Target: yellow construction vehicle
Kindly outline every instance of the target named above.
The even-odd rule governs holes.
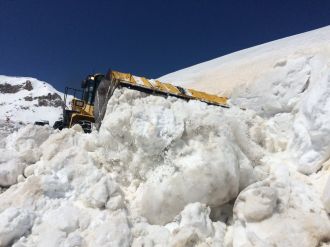
[[[55,122],[54,127],[56,129],[69,128],[76,124],[80,124],[85,132],[88,133],[92,131],[92,124],[93,122],[98,130],[101,124],[106,111],[107,104],[116,88],[123,87],[138,91],[156,95],[169,96],[177,97],[186,100],[197,100],[209,104],[228,108],[226,97],[221,97],[192,89],[188,89],[172,85],[174,84],[164,83],[157,80],[149,80],[143,77],[140,77],[125,73],[110,70],[106,75],[100,74],[89,75],[82,83],[82,90],[79,90],[67,87],[65,90],[63,119]],[[67,96],[72,92],[73,94],[73,98],[70,102],[71,106],[66,105]]]

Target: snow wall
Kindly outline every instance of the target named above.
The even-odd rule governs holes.
[[[320,198],[305,176],[301,177],[294,170],[294,165],[282,163],[284,154],[274,155],[289,142],[286,138],[270,138],[279,128],[273,127],[273,122],[281,123],[280,118],[264,120],[252,111],[233,107],[226,109],[194,101],[187,102],[177,99],[146,95],[125,89],[117,90],[109,102],[105,118],[99,132],[84,134],[79,126],[59,132],[44,126],[27,126],[8,136],[1,146],[1,167],[0,180],[3,190],[0,196],[0,246],[201,246],[253,246],[257,244],[276,243],[280,246],[296,246],[296,236],[305,239],[306,246],[326,242],[330,232],[330,226],[325,209],[327,194]],[[284,231],[283,226],[288,226],[289,232]]]

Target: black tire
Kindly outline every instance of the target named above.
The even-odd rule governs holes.
[[[57,129],[62,130],[64,126],[63,121],[55,121],[54,125],[53,126],[54,129]]]
[[[92,131],[92,123],[90,121],[84,120],[79,120],[78,123],[82,128],[85,133],[91,133]]]
[[[42,121],[36,121],[36,122],[34,122],[34,125],[43,126],[47,125],[47,123],[46,122],[42,122]],[[49,124],[49,123],[48,124]]]

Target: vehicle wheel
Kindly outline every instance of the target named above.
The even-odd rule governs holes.
[[[64,126],[63,125],[63,121],[55,121],[54,125],[53,126],[54,129],[57,129],[62,130]]]
[[[92,131],[92,125],[90,121],[84,120],[79,120],[78,123],[82,128],[85,133],[91,133]]]

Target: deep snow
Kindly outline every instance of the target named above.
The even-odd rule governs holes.
[[[79,126],[59,132],[47,127],[29,125],[6,137],[0,146],[0,181],[2,188],[0,195],[0,246],[159,246],[204,246],[330,246],[330,163],[329,116],[328,96],[330,92],[330,58],[321,38],[329,34],[329,27],[277,42],[278,46],[289,53],[298,46],[305,44],[306,50],[316,52],[275,57],[273,66],[259,68],[265,75],[255,80],[252,76],[246,85],[231,85],[231,109],[225,109],[194,101],[186,102],[179,99],[158,97],[124,89],[116,90],[108,105],[107,112],[99,132],[84,134]],[[274,42],[251,50],[271,57],[265,50],[270,52],[277,46]],[[195,71],[201,73],[218,69],[216,63],[212,62]],[[253,52],[245,51],[241,56],[235,55],[237,64],[249,54],[251,60],[255,59]]]
[[[283,121],[294,121],[287,126],[293,129],[293,137],[288,137],[289,143],[287,148],[296,158],[300,171],[309,174],[317,171],[326,160],[330,158],[330,103],[329,98],[330,76],[330,25],[323,28],[268,43],[240,51],[169,74],[159,79],[166,81],[172,81],[188,87],[193,87],[203,90],[216,92],[225,94],[231,97],[232,103],[244,108],[256,111],[262,117],[276,119],[284,113],[292,113],[285,115],[289,118]]]

